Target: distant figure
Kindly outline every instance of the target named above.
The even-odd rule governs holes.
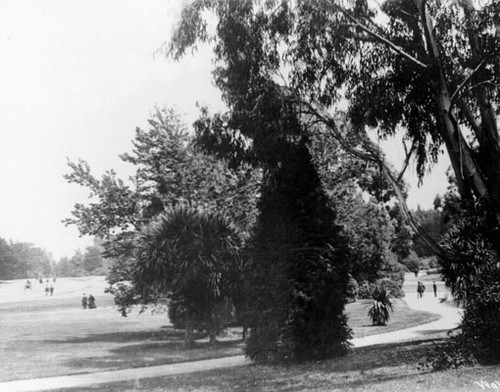
[[[52,283],[50,286],[50,295],[52,296],[54,291],[54,287]]]
[[[31,290],[31,282],[28,278],[27,282],[26,280],[25,289],[30,290]]]
[[[434,296],[437,297],[437,286],[435,280],[433,280],[433,288]]]
[[[48,296],[50,289],[49,290],[49,285],[47,284],[45,288],[45,295]]]
[[[41,276],[39,279],[39,283],[42,284],[43,284],[43,280]]]
[[[425,290],[425,286],[420,282],[418,282],[417,289],[417,296],[419,299],[423,297],[423,294]]]
[[[89,294],[88,301],[88,308],[90,309],[94,309],[96,308],[95,299],[92,295],[93,294]]]
[[[56,280],[57,275],[53,277],[53,281],[55,284]]]
[[[82,299],[82,305],[83,309],[87,309],[88,301],[86,294],[84,292]]]

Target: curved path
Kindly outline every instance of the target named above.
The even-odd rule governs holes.
[[[352,340],[354,347],[361,347],[371,345],[399,342],[407,340],[421,339],[428,335],[456,328],[460,323],[462,316],[462,310],[458,308],[440,302],[439,299],[445,296],[451,297],[443,282],[437,282],[437,297],[435,297],[432,288],[432,281],[423,281],[426,287],[426,291],[421,299],[417,298],[417,293],[416,289],[418,279],[412,274],[406,274],[403,289],[406,293],[404,300],[410,308],[417,310],[439,314],[441,317],[437,320],[433,322],[405,329],[394,331],[389,333],[369,336]]]
[[[0,383],[0,392],[17,392],[44,391],[62,388],[83,387],[97,384],[167,376],[186,373],[247,365],[249,361],[244,355],[230,357],[173,364],[95,373],[13,381]],[[452,329],[458,326],[461,319],[461,310],[439,302],[439,298],[447,294],[442,282],[438,282],[438,296],[434,297],[432,290],[432,282],[424,282],[427,288],[423,298],[418,300],[416,291],[417,279],[410,274],[406,274],[404,288],[406,294],[405,301],[410,308],[427,311],[438,314],[442,317],[436,321],[414,327],[383,334],[369,336],[351,340],[354,347],[362,347],[371,345],[391,343],[417,339],[422,339],[431,334]]]

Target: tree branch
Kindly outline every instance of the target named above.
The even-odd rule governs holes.
[[[384,176],[392,186],[397,197],[402,211],[413,229],[440,259],[445,259],[446,255],[444,251],[436,241],[430,237],[426,231],[422,228],[416,219],[411,213],[406,202],[406,197],[400,185],[399,181],[395,179],[379,148],[367,136],[363,138],[359,137],[358,140],[368,151],[362,151],[354,147],[347,141],[338,128],[336,121],[328,115],[321,113],[309,103],[298,99],[296,100],[308,109],[308,113],[316,117],[329,129],[330,133],[345,151],[353,156],[363,160],[375,163],[379,168]]]
[[[399,175],[398,176],[396,181],[397,181],[399,184],[409,164],[410,159],[413,154],[413,152],[415,149],[415,141],[413,141],[412,145],[409,151],[408,152],[405,145],[406,155],[405,161]]]
[[[422,68],[427,69],[428,65],[420,61],[386,38],[377,33],[373,31],[367,27],[357,19],[351,15],[348,11],[339,6],[333,5],[334,8],[340,12],[349,20],[359,28],[365,32],[369,35],[373,37],[378,41],[382,43],[398,54]]]
[[[485,63],[485,59],[483,59],[478,65],[471,73],[471,74],[467,76],[464,80],[457,88],[452,95],[450,99],[451,102],[453,102],[455,98],[460,91],[470,80],[478,71]]]

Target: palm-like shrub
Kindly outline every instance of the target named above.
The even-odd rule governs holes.
[[[172,306],[177,306],[176,313],[183,314],[186,331],[186,341],[188,345],[192,343],[193,329],[198,325],[204,325],[209,332],[211,342],[215,341],[215,335],[221,327],[220,309],[230,297],[231,288],[238,262],[239,236],[234,226],[218,213],[197,210],[181,205],[166,211],[152,224],[144,230],[137,248],[137,263],[133,274],[135,287],[142,297],[151,299],[169,297]]]
[[[373,291],[372,298],[373,300],[372,305],[368,312],[373,324],[380,326],[386,325],[390,317],[390,311],[393,311],[391,300],[388,291],[384,288],[380,287],[376,287]]]

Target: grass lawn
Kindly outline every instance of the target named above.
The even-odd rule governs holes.
[[[353,338],[360,338],[366,336],[390,332],[415,326],[431,322],[439,319],[439,315],[428,312],[414,310],[407,307],[403,300],[397,299],[393,301],[393,307],[394,311],[390,314],[390,319],[386,326],[375,326],[371,325],[371,320],[367,314],[370,307],[370,301],[362,302],[362,301],[349,304],[346,308],[346,312],[349,318],[349,324],[353,331]]]
[[[183,331],[173,330],[169,323],[166,313],[153,315],[149,312],[139,315],[135,313],[124,319],[112,306],[112,297],[104,295],[96,295],[98,308],[94,310],[81,310],[79,296],[60,298],[56,296],[36,301],[24,301],[13,303],[0,303],[0,346],[3,358],[0,362],[0,381],[114,370],[212,358],[242,354],[244,345],[241,339],[241,330],[232,329],[229,336],[211,347],[205,338],[198,340],[195,348],[186,350],[183,345]],[[395,311],[386,327],[375,327],[370,325],[370,320],[367,314],[368,306],[357,303],[347,305],[347,310],[354,333],[354,337],[383,333],[431,321],[437,317],[433,314],[411,310],[400,299],[395,302]]]
[[[281,365],[277,366],[257,365],[201,372],[174,376],[98,385],[93,387],[62,389],[57,392],[70,392],[101,391],[105,392],[142,391],[156,392],[165,391],[329,391],[345,390],[350,391],[378,391],[382,392],[419,391],[479,391],[483,390],[476,382],[490,382],[500,381],[500,366],[463,368],[439,372],[420,371],[417,366],[434,342],[428,341],[391,344],[353,349],[347,357],[304,364]]]

